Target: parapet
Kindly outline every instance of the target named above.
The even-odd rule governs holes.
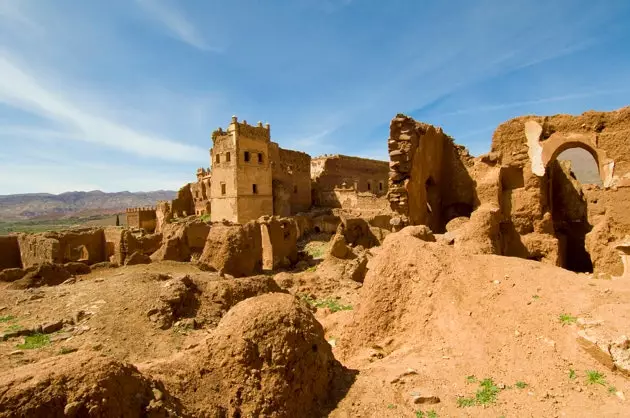
[[[218,137],[227,135],[235,132],[237,136],[243,136],[252,139],[257,139],[267,141],[271,141],[270,127],[269,123],[264,124],[259,121],[256,126],[248,124],[246,120],[239,122],[237,116],[233,116],[231,122],[226,131],[221,128],[219,128],[213,132],[212,137],[213,141]]]
[[[157,208],[153,207],[137,207],[135,208],[127,208],[126,211],[128,213],[147,212],[155,212]]]

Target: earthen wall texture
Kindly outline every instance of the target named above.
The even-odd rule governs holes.
[[[352,187],[359,193],[368,192],[378,196],[383,196],[387,195],[389,167],[387,162],[343,155],[336,155],[313,158],[311,162],[311,170],[314,205],[325,207],[341,207],[340,201],[331,203],[329,199],[333,197],[330,192],[334,192],[335,188]]]
[[[212,179],[210,191],[211,207],[211,218],[214,223],[224,219],[235,222],[237,221],[237,206],[236,202],[237,192],[237,179],[235,169],[236,161],[238,156],[237,153],[234,134],[226,134],[215,137],[211,153]],[[230,156],[230,161],[227,161],[228,152]]]
[[[11,268],[21,268],[22,264],[18,240],[17,236],[10,235],[12,236],[0,236],[0,271],[4,269]]]
[[[271,143],[270,148],[274,194],[274,215],[282,216],[286,216],[300,212],[309,210],[312,202],[311,187],[311,157],[307,154],[302,152],[283,149],[279,147],[277,143]]]
[[[105,261],[107,253],[104,231],[99,228],[91,228],[87,229],[80,229],[61,232],[50,232],[38,234],[18,234],[21,257],[25,269],[45,262],[61,264],[79,261],[90,265]]]
[[[273,270],[279,267],[287,267],[297,261],[298,255],[297,247],[298,231],[297,223],[292,218],[282,218],[274,216],[275,217],[263,217],[258,220],[261,226],[262,246],[262,261],[263,269],[268,270]]]
[[[472,158],[464,148],[455,144],[452,139],[439,128],[416,121],[409,117],[399,114],[391,121],[388,145],[390,158],[389,187],[388,199],[392,210],[400,215],[402,224],[427,225],[435,232],[442,232],[449,219],[469,214],[478,204],[473,180],[469,172],[473,164]]]

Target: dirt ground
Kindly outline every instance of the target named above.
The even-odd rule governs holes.
[[[5,375],[20,367],[80,353],[94,353],[133,364],[146,364],[196,349],[213,332],[222,316],[240,301],[269,292],[290,292],[313,310],[336,359],[347,369],[348,382],[339,386],[334,406],[318,411],[304,411],[304,416],[361,417],[628,417],[629,378],[604,366],[581,348],[576,339],[579,329],[592,327],[614,337],[630,334],[630,281],[603,280],[527,260],[494,256],[469,256],[455,252],[454,248],[406,236],[390,240],[375,250],[364,283],[319,276],[316,266],[300,273],[288,272],[242,279],[225,279],[214,273],[202,272],[190,264],[170,262],[98,270],[63,285],[24,290],[11,290],[6,283],[0,285],[0,333],[36,328],[57,329],[38,340],[20,335],[0,342],[0,368]],[[324,242],[309,245],[319,251]]]

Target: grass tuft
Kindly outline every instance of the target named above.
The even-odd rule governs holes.
[[[33,334],[35,335],[26,336],[24,344],[18,344],[16,348],[25,350],[41,348],[50,344],[50,339],[48,335],[42,334]]]
[[[586,371],[587,379],[586,383],[589,384],[594,384],[605,385],[606,383],[605,376],[601,373],[595,370],[588,370]]]
[[[480,387],[475,394],[475,397],[461,397],[457,399],[458,407],[468,407],[476,405],[487,405],[495,403],[498,395],[501,390],[490,377],[479,382]]]
[[[569,314],[562,314],[559,316],[559,320],[562,324],[563,325],[568,325],[577,322],[577,317],[575,317]]]
[[[528,387],[528,385],[527,383],[522,381],[519,381],[515,383],[515,386],[520,389],[524,389],[524,388]]]
[[[576,378],[577,377],[576,372],[574,369],[570,369],[569,372],[569,379],[573,379],[572,380]]]
[[[10,315],[6,315],[8,316],[0,316],[0,323],[3,323],[15,320],[16,318],[17,317]]]

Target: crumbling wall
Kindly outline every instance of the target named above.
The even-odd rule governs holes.
[[[362,158],[339,155],[315,157],[311,162],[311,173],[313,192],[313,201],[315,205],[321,207],[344,208],[352,209],[357,207],[362,208],[361,204],[368,200],[358,198],[359,194],[368,193],[375,197],[385,198],[388,188],[388,178],[389,168],[387,162]],[[343,192],[353,188],[356,198],[347,199],[348,193]],[[349,208],[343,205],[350,205]]]
[[[590,262],[595,272],[621,274],[623,268],[615,244],[630,232],[630,220],[626,214],[628,205],[626,188],[630,185],[630,163],[627,156],[630,151],[630,107],[611,112],[587,112],[581,115],[529,116],[516,118],[499,125],[493,136],[491,156],[496,159],[502,174],[501,198],[503,217],[501,225],[504,254],[546,260],[576,271],[588,270]],[[597,164],[603,187],[578,184],[569,168],[556,163],[558,155],[569,148],[583,148],[591,154]],[[538,247],[538,256],[531,250]]]
[[[222,224],[213,224],[208,235],[203,252],[199,260],[200,267],[206,269],[213,270],[236,277],[250,276],[262,271],[262,241],[260,225],[254,220],[243,225],[226,223]]]
[[[189,184],[194,203],[194,214],[198,216],[210,214],[210,200],[211,178],[210,171],[200,167],[197,172],[197,182]]]
[[[271,217],[261,217],[258,221],[261,227],[262,249],[262,268],[265,270],[274,270],[280,267],[288,267],[297,262],[298,254],[297,248],[298,228],[296,221],[291,218]]]
[[[19,246],[18,237],[14,235],[8,236],[0,236],[0,271],[4,269],[13,268],[22,268],[22,263]]]
[[[191,189],[191,184],[189,183],[184,186],[179,190],[176,198],[171,203],[171,210],[175,218],[184,218],[191,215],[195,214],[195,206],[193,197]]]
[[[436,232],[444,231],[446,223],[455,217],[468,216],[478,204],[474,183],[469,173],[472,162],[472,158],[464,148],[455,144],[452,139],[439,128],[418,122],[407,116],[399,114],[391,121],[388,145],[390,160],[389,185],[388,199],[392,210],[400,215],[396,222],[399,226],[424,224]]]
[[[59,232],[50,232],[35,234],[18,234],[18,239],[22,261],[25,268],[45,263],[64,264],[70,262],[83,262],[89,265],[105,261],[107,252],[106,248],[104,230],[100,228],[85,228]]]

